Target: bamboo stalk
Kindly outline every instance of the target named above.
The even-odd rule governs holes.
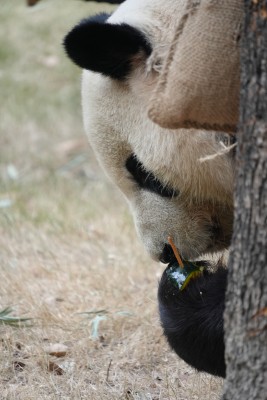
[[[171,236],[169,236],[168,239],[168,241],[171,247],[176,258],[178,263],[181,268],[184,268],[184,265],[179,253],[175,245]]]

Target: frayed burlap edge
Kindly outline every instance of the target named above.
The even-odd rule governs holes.
[[[194,0],[189,0],[187,5],[185,14],[182,17],[179,22],[170,48],[169,53],[162,67],[162,72],[159,78],[157,85],[157,92],[163,91],[166,84],[166,80],[169,73],[169,70],[172,64],[174,57],[177,44],[180,37],[183,32],[185,25],[187,22],[190,15],[196,11],[200,4],[194,3]],[[157,114],[155,109],[161,104],[161,99],[153,98],[153,105],[148,111],[148,115],[150,119],[157,123]]]
[[[179,22],[171,45],[167,56],[164,63],[161,68],[160,75],[157,84],[156,93],[162,92],[162,96],[159,98],[153,97],[151,98],[148,110],[148,117],[154,122],[164,128],[171,129],[177,129],[184,128],[189,129],[191,128],[208,130],[209,131],[223,131],[232,134],[236,133],[238,128],[238,122],[234,124],[205,123],[190,119],[181,121],[181,123],[171,123],[168,118],[166,120],[158,115],[157,111],[164,100],[164,91],[168,75],[174,59],[176,49],[181,35],[190,17],[196,12],[200,5],[200,1],[196,2],[193,0],[188,0],[188,4],[185,13]]]

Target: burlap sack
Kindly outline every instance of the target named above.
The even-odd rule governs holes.
[[[159,77],[156,88],[150,101],[148,114],[153,121],[165,128],[194,128],[232,132],[236,131],[239,113],[239,101],[240,81],[239,42],[243,17],[243,0],[188,0],[187,10],[178,23],[173,41]]]

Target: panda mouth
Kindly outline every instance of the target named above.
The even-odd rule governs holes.
[[[163,263],[166,263],[166,260],[169,265],[174,263],[175,261],[182,269],[185,260],[183,260],[177,248],[176,247],[174,242],[171,236],[169,236],[167,240],[168,240],[168,244],[166,244],[164,248],[165,250],[165,259],[164,256],[162,257]]]
[[[176,261],[176,259],[172,248],[170,244],[168,243],[167,242],[164,246],[162,253],[161,253],[159,261],[165,264],[167,264],[169,265]]]
[[[210,254],[220,251],[224,250],[230,246],[232,234],[232,231],[226,233],[216,220],[216,224],[212,225],[210,229],[210,241],[206,249],[202,249],[201,254],[209,253]],[[173,249],[170,243],[165,243],[162,251],[159,258],[161,263],[170,265],[177,261],[177,257],[176,257]],[[194,260],[197,258],[196,255],[192,258],[192,253],[188,260]]]

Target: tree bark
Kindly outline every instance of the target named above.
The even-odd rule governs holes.
[[[226,295],[225,324],[225,333],[227,376],[224,387],[223,400],[267,400],[267,394],[267,0],[244,0],[245,7],[244,28],[241,40],[241,79],[240,124],[238,135],[237,164],[237,174],[235,192],[235,218],[229,265],[228,286]]]

